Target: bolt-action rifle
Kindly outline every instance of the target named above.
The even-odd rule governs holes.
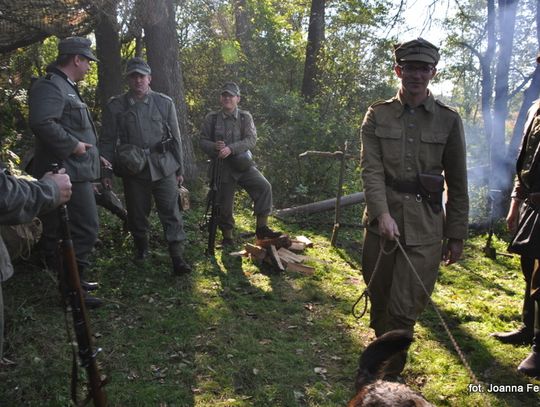
[[[106,383],[101,377],[97,363],[96,358],[101,349],[93,350],[92,337],[88,316],[80,283],[79,272],[69,225],[68,207],[64,204],[60,206],[61,243],[59,248],[58,265],[60,290],[67,310],[71,309],[80,362],[81,366],[86,369],[89,381],[89,393],[83,404],[85,406],[91,399],[96,407],[107,407],[107,399],[103,388]],[[75,405],[80,405],[77,401],[77,381],[76,360],[72,372],[72,382],[71,387],[72,399]],[[53,164],[53,172],[58,173],[58,164]]]
[[[219,202],[218,195],[221,183],[222,159],[216,157],[211,162],[211,176],[209,185],[209,189],[207,197],[207,205],[205,213],[204,220],[202,227],[208,229],[208,240],[206,252],[207,255],[214,256],[215,252],[215,242],[217,230],[217,222],[221,209],[221,203]]]

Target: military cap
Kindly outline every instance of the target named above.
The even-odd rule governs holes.
[[[139,73],[143,75],[151,75],[151,69],[150,67],[145,60],[139,57],[135,57],[128,60],[126,68],[126,76],[127,76],[135,72]]]
[[[93,53],[90,47],[91,45],[91,40],[83,37],[68,37],[61,40],[58,44],[58,51],[59,55],[81,55],[93,61],[98,61],[97,57]]]
[[[423,62],[435,65],[437,64],[440,58],[439,52],[439,48],[438,48],[423,38],[420,37],[416,39],[394,45],[394,55],[396,63],[409,62],[415,61],[416,62]]]
[[[222,86],[221,93],[227,93],[233,96],[240,96],[240,91],[239,87],[236,83],[232,82],[227,82]]]

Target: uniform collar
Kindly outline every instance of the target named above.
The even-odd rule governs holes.
[[[139,102],[143,103],[147,105],[150,103],[150,96],[153,91],[150,88],[148,92],[143,99],[136,99],[131,91],[128,91],[127,96],[128,101],[130,106],[132,106],[136,103]]]
[[[223,119],[230,118],[228,117],[233,118],[236,120],[238,117],[238,108],[234,108],[236,109],[231,113],[226,113],[223,109],[221,110],[222,116]]]
[[[433,113],[435,110],[435,99],[432,93],[428,90],[428,95],[426,99],[419,105],[415,108],[423,107],[428,113]],[[399,105],[396,110],[396,117],[402,116],[408,106],[404,100],[403,100],[402,96],[399,91],[398,92],[394,99],[398,101]]]
[[[77,84],[67,76],[67,74],[57,66],[52,66],[47,69],[47,72],[56,74],[66,80],[72,87],[77,88]]]

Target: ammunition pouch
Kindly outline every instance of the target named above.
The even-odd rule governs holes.
[[[444,178],[442,175],[424,174],[418,174],[416,180],[403,180],[393,179],[387,180],[386,184],[397,192],[404,193],[415,194],[420,200],[420,198],[429,204],[434,213],[440,213],[442,209],[442,197],[444,189]]]
[[[237,171],[242,172],[247,171],[251,167],[255,165],[250,150],[246,150],[245,152],[233,155],[227,156],[227,160],[232,168]]]

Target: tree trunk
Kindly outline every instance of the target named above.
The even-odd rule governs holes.
[[[537,64],[533,73],[529,87],[525,90],[522,104],[519,111],[508,148],[507,153],[507,162],[515,163],[517,159],[518,151],[522,139],[527,113],[532,104],[540,95],[540,65]],[[540,49],[540,0],[537,0],[536,5],[536,26],[537,48]],[[512,164],[508,177],[509,181],[508,182],[511,186],[515,173],[515,168]]]
[[[100,106],[100,111],[104,110],[106,104],[110,97],[122,93],[123,78],[121,60],[121,47],[119,33],[119,28],[117,22],[117,0],[110,2],[106,2],[103,7],[95,11],[97,19],[97,24],[95,29],[96,47],[96,56],[102,62],[97,64],[98,72],[98,83],[96,99]]]
[[[143,24],[148,62],[152,69],[152,89],[170,96],[175,103],[182,140],[185,174],[186,178],[194,178],[196,172],[195,159],[191,137],[188,133],[187,116],[187,107],[185,101],[184,85],[181,67],[179,59],[179,48],[177,40],[176,27],[175,8],[173,0],[145,0],[145,6],[146,16]]]
[[[308,37],[306,49],[306,56],[304,68],[304,73],[302,87],[301,91],[304,98],[308,101],[312,100],[318,93],[319,88],[318,83],[320,76],[320,72],[319,59],[325,35],[325,0],[312,0],[308,33]]]
[[[236,30],[235,34],[237,39],[244,54],[248,60],[251,55],[251,48],[252,28],[247,2],[246,0],[234,0],[235,30]]]
[[[496,16],[494,0],[487,0],[487,7],[488,15],[486,28],[488,41],[486,51],[479,57],[481,70],[481,105],[485,134],[489,145],[491,144],[491,140],[493,129],[493,120],[491,108],[492,99],[493,83],[491,68],[495,53],[496,45],[496,35],[495,18]]]
[[[506,141],[505,126],[508,115],[509,85],[509,72],[512,55],[516,13],[518,0],[499,0],[499,54],[497,60],[494,103],[493,110],[493,131],[490,146],[490,162],[491,166],[490,189],[505,191],[509,188],[507,173],[511,172],[511,167],[513,164],[506,161]],[[502,216],[505,212],[504,203],[506,201],[505,194],[498,194],[499,199],[494,204],[494,213],[492,214],[496,219]]]
[[[311,214],[330,210],[334,210],[337,200],[336,198],[333,198],[316,202],[295,207],[286,208],[275,211],[275,217],[283,217],[291,215],[306,214]],[[340,202],[340,207],[344,207],[364,202],[365,199],[364,192],[359,192],[341,197]]]

